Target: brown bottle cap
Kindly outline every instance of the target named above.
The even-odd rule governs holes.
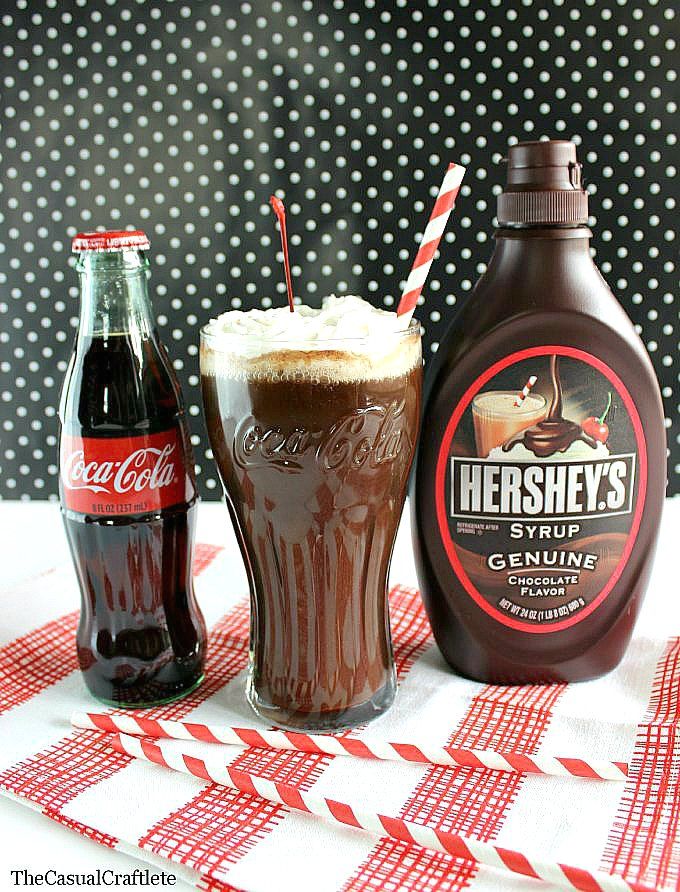
[[[587,193],[583,190],[581,180],[581,166],[577,160],[575,143],[565,140],[550,140],[519,143],[510,147],[507,160],[507,183],[503,192],[498,196],[497,217],[500,226],[530,224],[586,224],[588,219],[588,206]]]

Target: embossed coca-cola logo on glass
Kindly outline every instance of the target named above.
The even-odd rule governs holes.
[[[280,427],[264,428],[250,415],[237,426],[234,438],[234,453],[237,463],[244,468],[271,466],[284,468],[289,471],[300,467],[298,459],[313,450],[317,461],[325,470],[372,468],[394,461],[402,454],[410,454],[411,444],[404,414],[405,403],[402,399],[388,404],[359,408],[345,415],[328,430],[308,430],[298,426],[286,432]]]
[[[64,436],[61,443],[60,480],[64,504],[70,509],[84,513],[109,514],[137,513],[158,510],[181,501],[185,498],[186,474],[182,445],[177,430],[170,430],[158,434],[118,438],[85,438]]]

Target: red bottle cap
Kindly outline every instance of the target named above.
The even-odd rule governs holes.
[[[99,252],[113,252],[131,249],[141,251],[150,249],[150,243],[145,233],[139,229],[129,231],[111,231],[78,233],[72,240],[72,252],[94,251]]]

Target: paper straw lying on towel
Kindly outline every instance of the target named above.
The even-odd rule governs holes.
[[[436,829],[400,818],[388,816],[346,803],[299,790],[296,786],[274,782],[251,773],[232,768],[217,758],[201,759],[182,752],[167,743],[158,743],[125,734],[109,734],[108,740],[113,749],[123,754],[212,782],[344,825],[473,861],[499,869],[545,881],[569,889],[609,892],[648,892],[648,887],[635,883],[629,883],[619,876],[530,857],[518,851],[503,848],[462,835]]]
[[[277,730],[263,730],[197,723],[147,719],[141,716],[75,712],[71,718],[72,725],[79,728],[167,739],[187,740],[262,748],[288,750],[344,756],[349,755],[371,759],[412,762],[445,766],[562,776],[573,776],[593,779],[625,781],[629,767],[626,763],[547,756],[530,756],[514,752],[501,753],[492,750],[434,747],[401,743],[393,743],[367,738],[363,739]]]

